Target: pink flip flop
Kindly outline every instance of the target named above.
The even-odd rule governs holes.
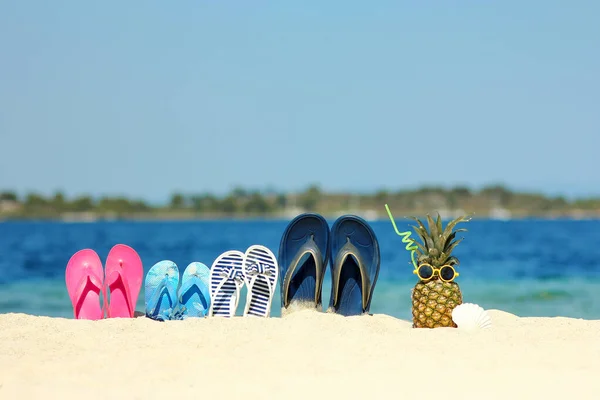
[[[103,319],[104,315],[104,310],[100,305],[100,292],[106,300],[106,296],[103,283],[103,275],[102,263],[97,253],[89,248],[76,252],[70,259],[67,265],[65,273],[66,287],[73,306],[74,314],[75,319],[81,319],[96,320]]]
[[[128,246],[121,244],[113,246],[106,259],[105,272],[106,276],[105,283],[108,292],[110,292],[110,303],[107,308],[107,318],[132,318],[134,313],[143,278],[143,268],[141,259],[135,250]]]

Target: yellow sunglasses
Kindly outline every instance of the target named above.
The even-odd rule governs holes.
[[[417,266],[419,267],[412,272],[415,274],[423,281],[429,281],[434,277],[436,273],[442,281],[446,282],[450,282],[460,275],[451,265],[444,265],[439,268],[433,268],[430,264],[424,263]]]

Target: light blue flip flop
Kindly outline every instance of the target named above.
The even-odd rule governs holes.
[[[205,264],[198,262],[192,262],[186,268],[182,276],[182,284],[179,290],[178,298],[180,305],[180,314],[182,319],[193,317],[205,317],[210,309],[211,301],[209,280],[210,274],[210,270]]]
[[[145,312],[147,317],[155,320],[162,321],[176,319],[180,319],[178,315],[178,306],[177,289],[179,285],[179,270],[177,266],[174,262],[168,260],[164,260],[155,264],[148,272],[145,279]]]

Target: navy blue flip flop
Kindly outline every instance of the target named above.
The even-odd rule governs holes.
[[[359,217],[351,215],[347,215],[339,218],[334,224],[331,231],[332,283],[332,289],[328,311],[346,316],[362,315],[369,312],[373,293],[377,280],[380,267],[380,253],[378,241],[374,232],[365,220]]]
[[[330,233],[328,223],[321,215],[312,213],[305,213],[294,218],[287,227],[282,237],[280,244],[278,261],[280,270],[279,279],[281,296],[282,316],[291,311],[301,309],[310,309],[322,311],[322,284],[329,257],[329,237]]]

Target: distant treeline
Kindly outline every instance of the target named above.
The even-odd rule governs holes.
[[[368,194],[336,193],[323,192],[316,184],[299,193],[279,193],[271,191],[255,191],[238,188],[223,196],[208,194],[195,194],[173,193],[168,204],[151,205],[143,200],[120,197],[102,197],[80,196],[69,198],[60,192],[48,197],[33,193],[20,196],[16,192],[6,191],[0,192],[0,217],[5,219],[76,218],[85,214],[90,218],[203,218],[241,216],[279,216],[308,211],[319,212],[327,216],[347,212],[368,213],[373,217],[385,217],[384,203],[388,203],[396,215],[421,215],[438,211],[443,215],[466,213],[484,217],[488,216],[507,217],[540,216],[558,217],[563,216],[600,216],[600,198],[568,200],[562,197],[551,197],[536,193],[517,192],[500,185],[487,186],[479,190],[472,190],[466,187],[423,187],[412,190],[384,191]]]

